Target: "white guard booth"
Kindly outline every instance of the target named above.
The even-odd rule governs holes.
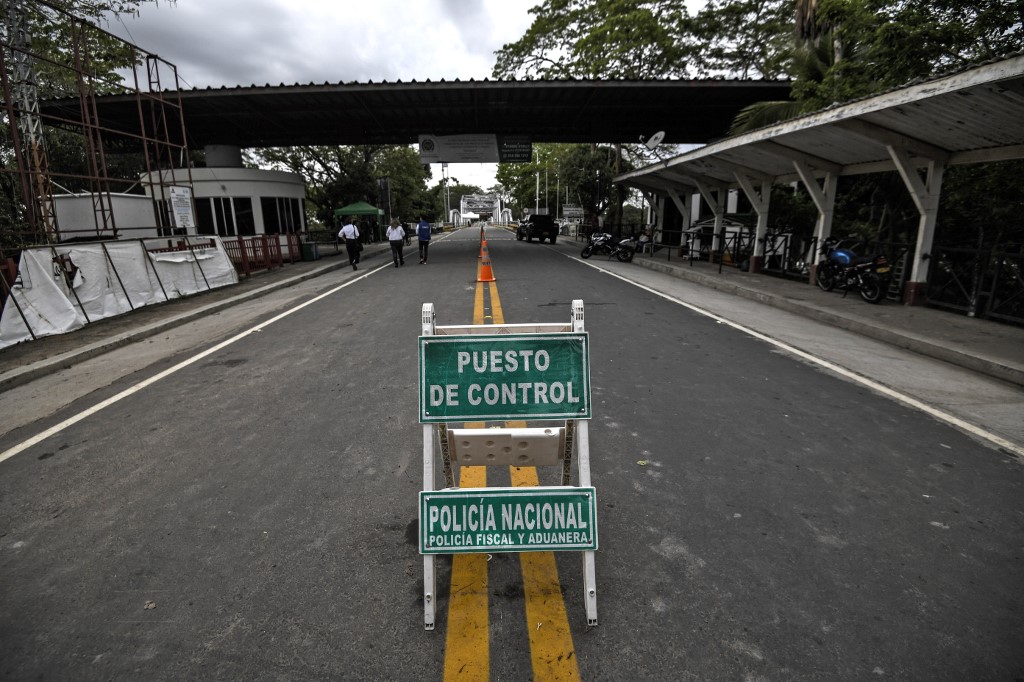
[[[586,615],[589,626],[597,625],[597,599],[594,555],[597,548],[596,490],[591,483],[588,429],[591,409],[588,336],[584,329],[583,300],[573,300],[569,323],[437,326],[432,302],[422,306],[422,332],[419,338],[420,420],[423,426],[423,488],[419,497],[419,542],[424,564],[424,629],[434,630],[436,602],[435,556],[441,554],[546,551],[582,551]],[[561,466],[561,486],[457,488],[454,468],[465,466]],[[495,422],[542,422],[542,427],[449,428],[449,422]],[[445,486],[436,488],[438,454]],[[573,459],[578,467],[578,485],[570,485]]]

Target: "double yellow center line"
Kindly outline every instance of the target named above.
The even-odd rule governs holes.
[[[572,681],[580,679],[575,653],[553,552],[519,552],[525,599],[525,624],[529,638],[534,681]],[[448,609],[444,680],[489,680],[488,554],[457,554],[452,557],[451,583]],[[475,291],[473,324],[505,324],[496,282],[478,282]],[[512,487],[532,487],[540,485],[536,467],[509,467]],[[459,478],[459,487],[486,487],[486,467],[461,467]],[[524,421],[508,421],[505,426],[512,428],[526,427]],[[466,428],[484,428],[484,422],[466,423]],[[490,315],[485,304],[485,292],[489,293]]]

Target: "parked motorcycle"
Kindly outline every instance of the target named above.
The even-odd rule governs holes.
[[[830,291],[839,286],[843,287],[845,295],[852,288],[856,288],[865,302],[876,303],[881,301],[888,287],[891,267],[886,256],[879,254],[864,257],[858,256],[853,250],[842,247],[838,239],[829,237],[822,243],[821,253],[825,258],[817,265],[816,278],[818,286],[824,291]]]
[[[612,235],[607,233],[593,233],[590,237],[590,243],[584,247],[581,253],[581,258],[588,259],[594,254],[607,255],[609,259],[615,257],[621,262],[631,262],[636,249],[634,238],[625,238],[616,243]]]
[[[588,259],[592,255],[609,255],[613,252],[612,235],[608,233],[593,232],[589,237],[589,242],[583,249],[581,253],[581,258]]]

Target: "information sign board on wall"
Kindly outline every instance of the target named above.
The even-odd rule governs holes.
[[[195,222],[192,201],[192,190],[188,187],[182,187],[174,186],[169,188],[171,213],[175,228],[191,229],[195,228]]]

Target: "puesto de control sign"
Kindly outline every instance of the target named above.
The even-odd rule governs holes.
[[[591,417],[588,337],[586,333],[434,336],[420,337],[420,422],[434,422],[515,419],[586,419]]]
[[[420,553],[425,554],[452,554],[456,553],[578,550],[597,550],[596,493],[593,487],[543,487],[539,488],[459,488],[420,492]]]

